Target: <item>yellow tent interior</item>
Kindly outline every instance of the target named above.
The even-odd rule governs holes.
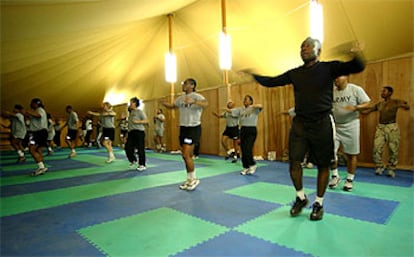
[[[265,106],[259,125],[259,137],[255,147],[255,154],[265,156],[268,151],[276,151],[279,160],[286,148],[289,123],[288,118],[280,116],[280,112],[294,106],[291,87],[265,89],[239,75],[236,71],[246,68],[253,68],[260,74],[275,75],[300,65],[299,45],[309,34],[309,0],[226,0],[226,30],[232,37],[233,68],[229,71],[230,97],[223,81],[223,73],[218,66],[218,35],[222,28],[221,0],[10,0],[1,0],[1,108],[11,110],[16,102],[28,107],[31,98],[38,97],[42,99],[47,109],[52,115],[63,118],[65,106],[71,104],[82,117],[87,110],[99,108],[104,99],[111,99],[114,104],[124,103],[134,95],[145,101],[147,115],[151,117],[158,106],[157,100],[170,95],[171,85],[164,80],[164,57],[169,48],[168,14],[172,13],[172,46],[177,58],[178,80],[193,76],[198,82],[197,90],[203,92],[208,98],[210,105],[203,118],[202,153],[222,154],[219,140],[224,124],[212,118],[211,111],[218,111],[225,106],[226,100],[231,97],[240,105],[243,95],[248,93]],[[374,101],[380,100],[379,94],[383,85],[390,84],[395,88],[394,98],[401,98],[413,103],[413,25],[414,0],[319,0],[324,10],[324,37],[321,60],[344,59],[342,52],[351,40],[362,42],[368,65],[363,73],[351,77],[351,81],[363,86]],[[408,112],[400,112],[398,121],[402,131],[402,141],[400,151],[400,168],[414,168],[414,144],[413,133],[414,115],[412,109]],[[362,152],[360,158],[362,165],[371,163],[372,137],[378,117],[373,114],[362,118],[361,138]],[[171,133],[166,137],[171,147],[176,147],[176,125],[171,125]],[[181,88],[177,82],[173,90],[176,95],[180,93]],[[149,128],[147,137],[150,146],[152,133]],[[168,121],[173,121],[173,114],[169,114]]]

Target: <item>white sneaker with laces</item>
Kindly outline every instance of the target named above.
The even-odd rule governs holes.
[[[352,191],[353,187],[353,181],[349,179],[348,178],[344,184],[343,189],[343,190],[348,192]]]
[[[200,181],[199,179],[195,178],[196,179],[191,179],[187,185],[186,190],[188,191],[192,191],[199,185]]]
[[[243,170],[239,173],[242,175],[247,175],[249,170],[249,168],[243,168]]]
[[[333,189],[337,187],[341,180],[339,176],[332,176],[330,181],[328,185],[329,187],[329,188]]]
[[[31,176],[37,176],[42,175],[46,173],[48,169],[47,167],[43,168],[39,168],[31,173]]]
[[[137,171],[142,171],[146,170],[146,167],[144,165],[140,165],[137,167]]]
[[[252,175],[256,172],[257,166],[255,165],[251,166],[250,166],[247,172],[248,175]]]
[[[187,179],[184,183],[179,186],[180,189],[182,190],[186,190],[188,186],[191,181],[191,179]]]
[[[117,158],[110,156],[112,157],[109,157],[106,161],[106,163],[111,163]]]
[[[392,170],[388,170],[388,172],[387,176],[394,178],[395,178],[396,175],[394,171]]]
[[[384,168],[380,167],[378,168],[376,168],[375,173],[375,175],[382,175],[382,174],[384,170]]]

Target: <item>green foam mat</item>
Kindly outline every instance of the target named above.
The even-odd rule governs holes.
[[[171,256],[217,236],[229,230],[227,228],[177,211],[173,209],[164,207],[158,209],[108,222],[80,229],[78,233],[91,243],[107,256]]]
[[[226,193],[248,198],[274,203],[285,205],[293,201],[295,194],[295,192],[292,186],[262,182],[253,183],[248,185],[236,188],[226,191]],[[314,192],[313,190],[304,188],[305,193],[310,194]]]
[[[185,170],[173,171],[165,173],[156,174],[145,176],[139,176],[132,178],[119,179],[115,180],[96,183],[53,190],[7,197],[1,199],[2,210],[0,216],[6,216],[42,209],[49,208],[61,205],[93,199],[113,195],[131,192],[154,187],[180,183],[186,179]],[[199,168],[197,170],[197,175],[200,179],[232,172],[240,169],[237,165],[223,165],[217,164],[212,166]],[[48,177],[54,173],[48,173],[43,176],[32,178],[35,179],[42,177]],[[114,167],[112,163],[106,166]],[[108,171],[113,172],[113,167]]]
[[[413,230],[404,230],[374,223],[371,223],[340,216],[325,213],[323,220],[319,221],[310,221],[309,218],[310,209],[303,210],[303,212],[300,216],[292,218],[289,214],[290,206],[285,206],[239,226],[235,230],[255,237],[315,256],[413,256],[412,248]]]

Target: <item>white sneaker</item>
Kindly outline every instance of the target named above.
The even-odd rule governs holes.
[[[200,180],[196,178],[191,180],[190,180],[188,184],[187,182],[187,185],[186,190],[188,191],[192,191],[199,185],[200,181]]]
[[[330,181],[328,185],[329,187],[329,188],[333,189],[337,187],[341,180],[339,176],[332,176]]]
[[[191,179],[187,179],[184,183],[179,186],[180,189],[182,190],[186,190],[189,184],[191,183]]]
[[[380,167],[378,168],[376,168],[375,173],[375,175],[382,175],[382,174],[384,170],[384,168]]]
[[[249,168],[243,168],[243,170],[239,173],[242,175],[247,175],[249,170]]]
[[[46,173],[48,169],[47,167],[43,168],[39,168],[31,173],[30,175],[33,176],[37,176],[42,175]]]
[[[343,190],[348,192],[352,191],[353,187],[353,181],[349,179],[348,178],[344,184],[343,189]]]
[[[113,157],[109,157],[106,161],[106,163],[111,163],[117,158]]]
[[[248,175],[252,175],[256,172],[257,166],[255,165],[251,166],[250,166],[247,172]]]
[[[388,172],[387,176],[394,178],[395,178],[396,175],[394,171],[392,170],[388,170]]]
[[[142,171],[146,170],[146,167],[144,165],[140,165],[137,167],[137,171]]]

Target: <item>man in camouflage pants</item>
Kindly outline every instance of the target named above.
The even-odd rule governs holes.
[[[383,100],[363,111],[365,114],[370,112],[379,111],[379,123],[376,129],[374,142],[373,157],[376,166],[375,175],[381,175],[384,170],[384,164],[383,166],[382,156],[385,144],[388,143],[389,155],[389,160],[386,167],[388,171],[388,176],[395,177],[395,171],[398,160],[398,153],[400,141],[400,130],[398,125],[396,122],[396,118],[398,109],[401,108],[405,110],[411,109],[406,101],[398,99],[391,99],[391,95],[393,94],[393,88],[390,86],[385,86],[382,91],[381,96]]]

